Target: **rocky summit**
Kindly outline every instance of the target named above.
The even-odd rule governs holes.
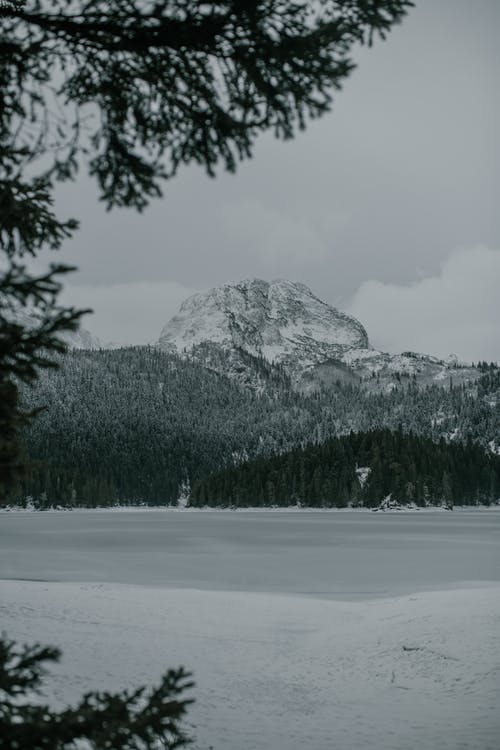
[[[412,378],[422,385],[435,384],[446,385],[452,377],[455,382],[475,380],[478,376],[477,370],[459,363],[454,359],[444,361],[426,355],[409,352],[397,355],[381,352],[370,346],[366,330],[359,321],[321,300],[305,284],[283,280],[268,281],[253,279],[224,285],[192,296],[183,303],[179,311],[162,329],[158,346],[165,351],[187,356],[213,369],[254,387],[262,384],[263,370],[267,366],[285,372],[294,387],[311,390],[338,382],[363,381],[370,390],[384,390],[397,386],[402,378]]]
[[[261,357],[271,364],[282,365],[291,373],[304,370],[331,359],[339,359],[345,352],[355,349],[365,349],[369,346],[366,331],[358,321],[317,298],[305,284],[281,280],[269,282],[257,279],[222,286],[193,296],[183,303],[178,314],[169,321],[161,333],[159,344],[166,351],[193,353],[199,345],[211,344],[226,351],[242,350],[255,357]]]

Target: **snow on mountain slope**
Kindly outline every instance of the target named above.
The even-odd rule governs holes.
[[[480,374],[477,368],[460,362],[454,357],[443,360],[433,356],[407,351],[400,354],[391,354],[372,349],[353,350],[345,353],[342,357],[342,362],[357,373],[362,380],[371,381],[370,385],[373,390],[381,390],[379,386],[382,381],[386,390],[411,377],[420,385],[434,385],[449,386],[450,382],[456,385],[476,380]]]
[[[103,348],[112,348],[108,346],[104,347],[98,338],[86,329],[81,327],[76,331],[63,333],[61,337],[70,349],[91,349],[91,350]]]
[[[89,331],[81,326],[75,331],[64,331],[59,334],[60,339],[66,344],[69,349],[90,349],[111,348],[109,347],[104,347],[100,340]],[[35,307],[19,307],[12,310],[10,317],[4,310],[4,315],[14,323],[21,325],[28,330],[35,329],[39,326],[43,316]]]
[[[254,279],[226,285],[192,296],[183,303],[179,312],[164,328],[158,343],[163,350],[190,353],[201,344],[210,343],[228,351],[242,349],[253,356],[262,357],[270,363],[284,365],[287,370],[293,372],[303,370],[332,358],[338,359],[345,352],[354,348],[361,349],[368,347],[368,339],[365,329],[358,321],[321,301],[303,284],[280,280],[270,282]]]
[[[163,328],[158,345],[166,351],[187,355],[211,368],[237,378],[245,384],[260,387],[261,381],[247,355],[259,358],[273,365],[281,365],[297,388],[309,390],[322,386],[327,387],[337,382],[364,381],[370,390],[390,390],[404,378],[412,377],[419,385],[448,385],[451,377],[456,384],[477,379],[479,372],[474,368],[461,364],[454,358],[446,362],[430,356],[410,352],[394,355],[375,350],[370,346],[365,328],[360,322],[317,298],[304,284],[282,280],[266,281],[255,279],[221,286],[188,298],[182,305],[179,312]]]

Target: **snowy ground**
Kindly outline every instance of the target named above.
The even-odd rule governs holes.
[[[64,658],[49,680],[50,698],[59,703],[76,700],[85,690],[116,689],[156,680],[164,668],[182,664],[195,670],[197,702],[188,715],[200,750],[243,750],[498,750],[500,743],[500,585],[411,594],[399,597],[366,601],[333,601],[298,596],[110,584],[0,580],[0,629],[18,641],[54,643],[63,648]]]

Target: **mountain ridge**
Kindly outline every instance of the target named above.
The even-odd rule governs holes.
[[[365,330],[359,322],[319,299],[304,284],[280,279],[269,282],[259,279],[247,279],[240,282],[226,284],[192,296],[182,304],[178,314],[173,317],[162,330],[159,341],[160,347],[175,351],[191,350],[201,343],[209,342],[227,349],[242,348],[255,356],[262,356],[272,364],[285,364],[290,368],[302,358],[304,367],[318,362],[327,357],[340,356],[342,352],[352,348],[368,347],[368,338]]]
[[[261,382],[241,355],[242,350],[253,357],[260,357],[271,365],[282,367],[297,390],[312,390],[351,380],[365,382],[368,389],[378,391],[395,387],[402,377],[412,377],[421,385],[449,383],[450,378],[459,383],[474,381],[479,377],[479,370],[453,359],[444,360],[428,355],[407,351],[400,354],[388,354],[372,347],[362,322],[319,299],[304,283],[277,279],[270,282],[259,279],[246,279],[239,282],[230,283],[193,295],[183,302],[179,310],[162,329],[158,344],[163,351],[180,354],[256,388],[261,388]]]

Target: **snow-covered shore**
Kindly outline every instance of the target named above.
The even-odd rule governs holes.
[[[500,731],[500,585],[418,593],[395,598],[356,602],[322,600],[297,596],[105,584],[54,583],[0,580],[0,627],[9,637],[25,642],[37,641],[61,645],[65,656],[48,681],[50,698],[60,704],[75,701],[85,690],[116,689],[155,681],[166,667],[182,664],[194,670],[196,702],[189,715],[198,748],[261,750],[400,750],[497,750]]]
[[[497,504],[485,505],[455,505],[452,509],[442,506],[429,506],[422,508],[414,505],[391,508],[347,507],[343,508],[314,506],[253,506],[243,507],[229,506],[213,507],[209,506],[197,507],[182,507],[163,505],[154,506],[140,505],[121,505],[89,508],[81,507],[54,507],[43,509],[39,509],[32,506],[25,507],[17,506],[5,506],[0,509],[0,514],[5,513],[97,513],[155,512],[178,513],[217,513],[229,511],[239,513],[264,513],[268,511],[274,513],[371,513],[375,510],[387,513],[438,513],[454,511],[500,511],[500,499]]]

